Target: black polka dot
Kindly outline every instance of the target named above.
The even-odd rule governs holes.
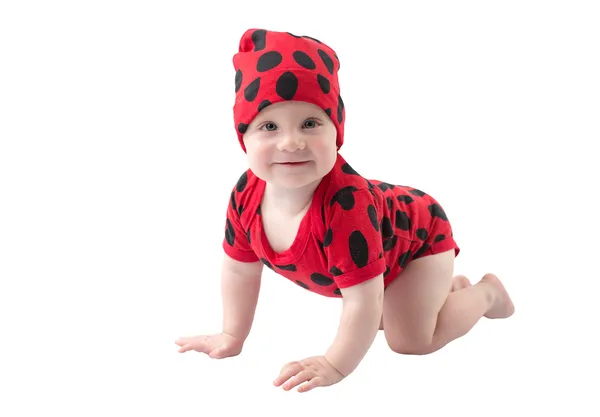
[[[411,224],[410,218],[409,218],[407,213],[403,211],[399,210],[396,213],[395,224],[397,228],[406,231],[410,230]]]
[[[258,109],[259,112],[263,110],[265,108],[272,104],[269,100],[264,100],[259,104]]]
[[[381,224],[382,236],[385,238],[389,238],[394,235],[393,225],[391,220],[389,217],[385,216],[382,219]]]
[[[359,175],[348,163],[344,163],[341,167],[341,171],[346,174],[353,175]]]
[[[244,93],[244,97],[245,97],[247,101],[251,102],[255,100],[257,96],[259,90],[260,84],[260,78],[261,77],[257,78],[253,81],[245,88]]]
[[[343,274],[343,270],[342,272],[338,267],[334,266],[332,266],[329,272],[333,275],[335,276],[339,276]]]
[[[410,259],[411,253],[410,249],[399,256],[398,261],[399,266],[403,269],[406,267]]]
[[[261,207],[260,204],[257,208],[256,215],[261,215]]]
[[[371,222],[371,223],[377,232],[379,232],[379,224],[377,216],[377,212],[374,206],[373,205],[369,205],[367,209],[368,215]]]
[[[257,62],[256,69],[259,72],[263,72],[268,71],[275,68],[282,62],[283,57],[279,52],[275,51],[270,51],[265,53],[260,56]]]
[[[386,269],[383,274],[384,279],[386,276],[387,278],[387,276],[390,272],[391,271],[390,267],[386,265]]]
[[[348,242],[349,249],[351,257],[354,263],[360,268],[366,266],[368,262],[369,250],[368,243],[365,237],[360,231],[356,230],[350,234]]]
[[[428,236],[428,233],[426,229],[424,228],[420,228],[416,230],[416,236],[421,240],[426,240]]]
[[[342,123],[343,119],[343,114],[344,104],[341,96],[338,96],[337,118],[338,122],[338,123]]]
[[[246,234],[247,240],[250,245],[251,242],[251,232],[249,229]]]
[[[297,269],[296,265],[292,264],[287,264],[289,265],[276,265],[276,267],[282,270],[291,271],[293,272],[297,270]]]
[[[299,280],[296,280],[295,283],[301,287],[308,290],[309,288],[309,286],[305,283]]]
[[[239,68],[236,72],[235,77],[235,92],[237,93],[239,90],[241,86],[243,79],[243,74],[241,70]]]
[[[392,238],[388,239],[386,239],[383,243],[383,247],[384,251],[389,251],[393,249],[396,245],[398,238],[398,236],[394,235]]]
[[[235,198],[235,191],[232,191],[230,197],[230,202],[231,206],[234,211],[237,211],[237,204]]]
[[[321,251],[323,255],[326,255],[324,249],[323,243],[319,241],[318,240],[318,244]]]
[[[393,206],[393,201],[391,197],[387,197],[386,200],[388,208],[388,210],[392,210]]]
[[[238,131],[242,134],[244,134],[246,132],[249,125],[244,123],[239,123],[238,126]]]
[[[323,224],[325,224],[325,206],[323,205],[321,205],[321,215]]]
[[[345,210],[350,210],[354,207],[355,201],[354,197],[353,192],[357,191],[357,188],[353,186],[348,186],[341,189],[337,192],[335,194],[332,198],[330,202],[330,206],[333,206],[336,202],[340,204],[341,208]]]
[[[302,37],[313,40],[314,41],[320,44],[322,43],[322,42],[315,38],[308,36],[305,35],[303,36]]]
[[[439,234],[435,236],[434,242],[438,242],[446,239],[446,236],[442,234]]]
[[[378,187],[383,191],[385,191],[389,189],[394,189],[395,187],[395,185],[386,182],[382,182],[378,184]]]
[[[331,117],[331,108],[328,108],[324,110],[325,112],[328,116],[329,117]]]
[[[336,295],[341,295],[341,290],[338,288],[337,288],[332,292]]]
[[[378,257],[379,259],[383,258],[383,252],[380,252],[379,256]]]
[[[440,205],[438,204],[433,204],[428,207],[430,213],[432,217],[437,217],[445,221],[449,220],[448,219],[444,211]]]
[[[327,247],[331,244],[333,235],[333,232],[331,228],[328,228],[324,237],[323,246],[323,247]]]
[[[332,59],[324,50],[320,49],[318,49],[318,53],[321,59],[325,65],[330,75],[333,75],[334,69],[334,64]]]
[[[240,177],[237,182],[236,185],[236,190],[239,192],[243,192],[246,187],[248,178],[247,171],[245,171]]]
[[[264,49],[266,45],[266,37],[267,31],[262,29],[260,29],[253,32],[251,38],[254,44],[254,52],[256,52]]]
[[[244,208],[243,204],[240,204],[238,208],[238,214],[241,216],[244,210]]]
[[[322,92],[327,95],[330,91],[330,81],[326,78],[320,74],[317,75],[317,80]]]
[[[424,243],[415,253],[413,257],[413,259],[415,259],[419,257],[423,254],[429,249],[430,245],[426,243]]]
[[[310,279],[316,284],[322,286],[326,286],[330,285],[334,283],[334,280],[319,273],[312,273]]]
[[[267,259],[261,257],[260,259],[264,265],[266,265],[268,268],[273,269],[272,265],[270,263]]]
[[[285,100],[292,100],[296,93],[298,88],[298,79],[293,73],[289,72],[284,72],[278,79],[276,85],[276,90],[277,94]]]
[[[407,192],[409,192],[414,195],[417,196],[422,197],[426,195],[426,193],[418,189],[412,189]]]
[[[411,196],[407,195],[399,195],[397,198],[398,201],[402,203],[408,204],[413,202],[414,200]]]
[[[230,246],[234,246],[235,238],[235,231],[231,222],[229,218],[227,218],[226,221],[227,226],[226,228],[225,235],[226,241]]]
[[[312,58],[302,51],[295,51],[292,55],[294,59],[298,64],[304,68],[311,70],[314,70],[316,67],[316,65]]]

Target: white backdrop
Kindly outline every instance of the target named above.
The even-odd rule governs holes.
[[[395,2],[393,9],[382,1],[357,2],[244,2],[140,1],[66,2],[5,1],[0,11],[0,416],[242,415],[296,416],[375,412],[381,415],[439,416],[500,416],[555,412],[598,417],[597,383],[598,367],[598,268],[594,260],[599,247],[597,142],[600,137],[599,14],[592,1],[479,1]],[[347,110],[346,141],[341,153],[363,176],[418,187],[439,199],[450,218],[461,250],[455,269],[475,282],[487,271],[499,274],[513,298],[517,313],[507,321],[482,320],[468,335],[430,356],[402,356],[390,352],[381,333],[357,371],[341,384],[301,394],[271,385],[284,363],[323,353],[335,335],[341,304],[307,292],[266,270],[253,331],[241,356],[218,361],[194,352],[177,354],[176,338],[221,330],[220,270],[225,211],[232,186],[247,164],[237,142],[232,119],[234,72],[231,60],[243,32],[249,28],[266,28],[317,37],[336,49],[341,61],[340,82]]]

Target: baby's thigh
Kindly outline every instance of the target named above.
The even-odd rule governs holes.
[[[383,312],[383,324],[386,338],[390,344],[407,344],[426,345],[431,342],[437,323],[437,317],[449,294],[452,286],[455,254],[454,249],[450,249],[443,252],[425,256],[411,261],[395,280],[390,283],[385,292]]]

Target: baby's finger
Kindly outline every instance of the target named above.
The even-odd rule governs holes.
[[[306,392],[311,390],[317,387],[326,385],[325,384],[325,379],[320,376],[316,376],[311,379],[302,385],[298,387],[297,391],[300,392]]]
[[[179,353],[183,353],[188,351],[192,349],[192,345],[190,344],[184,344],[178,351]]]
[[[293,363],[285,366],[282,370],[279,376],[275,379],[274,384],[275,386],[279,386],[292,377],[298,373],[303,369],[301,365],[297,363]]]
[[[282,387],[283,389],[287,391],[297,386],[298,385],[311,380],[315,376],[313,371],[305,369],[295,375],[286,382]]]

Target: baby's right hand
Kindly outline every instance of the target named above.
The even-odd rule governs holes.
[[[183,337],[176,341],[175,343],[180,346],[179,352],[182,353],[192,350],[207,354],[210,358],[219,359],[240,355],[244,342],[226,333],[217,333],[219,334],[207,335],[201,335],[190,337]]]

